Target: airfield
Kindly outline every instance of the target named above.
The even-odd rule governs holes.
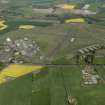
[[[3,7],[0,11],[1,18],[0,19],[0,105],[72,105],[68,102],[68,98],[74,99],[75,101],[74,105],[105,105],[105,69],[105,50],[104,46],[105,42],[105,15],[103,12],[105,8],[102,2],[96,2],[94,3],[90,1],[83,4],[80,2],[74,1],[66,4],[62,1],[57,0],[55,3],[53,0],[49,1],[45,1],[45,5],[39,5],[42,1],[35,1],[31,0],[30,2],[27,0],[17,1],[15,0],[11,2],[8,0],[2,3]],[[88,68],[86,63],[83,59],[90,53],[94,54],[93,61],[91,65],[87,65],[93,67],[89,69],[95,69],[92,74],[88,71],[84,70]],[[91,78],[98,76],[98,80],[93,83],[86,85],[83,79],[86,73],[86,76],[91,74]],[[77,56],[79,50],[81,53],[79,62],[77,62]],[[89,4],[91,5],[84,5]]]

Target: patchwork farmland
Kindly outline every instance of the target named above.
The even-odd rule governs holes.
[[[104,12],[105,8],[105,4],[104,0],[49,0],[0,0],[0,105],[105,105],[104,99],[105,99],[105,51],[105,14]]]

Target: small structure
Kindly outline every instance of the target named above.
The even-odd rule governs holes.
[[[12,40],[12,39],[8,37],[5,42],[2,46],[1,50],[0,51],[0,61],[6,63],[12,62],[13,63],[22,63],[26,60],[23,59],[29,58],[30,59],[36,54],[39,52],[40,52],[40,48],[35,41],[29,40],[31,39],[24,37],[26,38],[16,40]]]
[[[74,42],[75,40],[75,38],[71,38],[71,40],[69,41]]]
[[[82,48],[77,51],[76,60],[79,64],[80,60],[81,57],[84,61],[85,60],[86,63],[92,63],[93,61],[94,55],[97,50],[102,49],[105,47],[103,45],[95,44],[87,47]],[[88,58],[88,62],[87,60]]]
[[[94,71],[94,67],[91,65],[86,65],[84,69],[83,71],[82,69],[82,73],[84,84],[87,85],[93,85],[98,84],[100,79],[101,79],[99,75]]]
[[[90,7],[90,4],[85,4],[83,8],[81,9],[86,10]]]
[[[77,105],[77,101],[76,98],[72,97],[73,96],[68,96],[68,104],[71,105]]]
[[[104,49],[104,46],[103,45],[95,44],[96,45],[89,46],[78,50],[77,59],[77,63],[79,63],[80,56],[81,58],[82,56],[82,62],[83,60],[85,64],[85,68],[82,70],[82,74],[83,80],[85,85],[90,85],[97,84],[101,81],[99,80],[103,81],[103,79],[98,73],[95,69],[94,65],[93,65],[95,54],[97,50]]]
[[[78,15],[82,15],[86,16],[91,15],[96,15],[98,13],[88,10],[78,9],[74,9],[70,11],[72,12],[71,13]]]

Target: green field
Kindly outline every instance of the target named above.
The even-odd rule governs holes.
[[[0,86],[0,104],[3,105],[51,105],[49,104],[56,105],[67,105],[67,94],[70,95],[70,94],[75,97],[78,101],[78,104],[81,105],[103,105],[105,104],[104,100],[105,96],[105,90],[104,92],[105,86],[105,84],[101,84],[90,86],[81,86],[82,79],[81,74],[81,70],[83,67],[76,66],[72,66],[70,67],[64,67],[66,68],[61,67],[57,68],[53,67],[49,68],[45,68],[45,71],[38,73],[40,74],[34,75],[29,75],[25,76],[13,81],[9,82],[6,84]],[[105,74],[104,68],[100,67],[96,67],[100,75]],[[66,93],[65,86],[67,90],[67,92]]]
[[[103,26],[100,30],[100,26],[94,25],[84,24],[70,25],[72,24],[63,24],[59,25],[60,24],[46,27],[35,27],[35,29],[31,30],[19,30],[19,29],[14,27],[15,29],[14,31],[14,29],[8,32],[1,34],[0,35],[0,44],[4,43],[6,38],[9,37],[13,40],[22,39],[20,38],[28,37],[28,38],[36,41],[40,47],[41,51],[41,53],[46,59],[45,59],[41,61],[39,60],[39,56],[34,57],[37,59],[32,59],[33,63],[41,62],[45,62],[47,60],[49,61],[50,60],[52,61],[56,59],[60,59],[62,57],[66,57],[69,61],[73,55],[74,57],[75,55],[77,50],[81,48],[95,44],[101,44],[103,41],[103,45],[105,43],[104,39],[105,37],[104,35],[105,31]],[[75,38],[75,41],[72,43],[70,42],[71,38]],[[78,27],[76,26],[78,25]]]
[[[6,84],[1,85],[0,88],[0,104],[3,105],[30,105],[31,98],[32,86],[32,77],[31,75],[27,75],[27,76],[22,77],[13,81],[11,81]]]
[[[27,38],[32,41],[36,42],[40,49],[40,52],[34,55],[30,58],[25,56],[23,61],[28,64],[55,64],[55,66],[45,67],[40,73],[36,74],[35,73],[26,75],[4,84],[0,84],[0,105],[68,105],[67,99],[69,94],[77,99],[79,105],[105,105],[105,84],[100,83],[96,85],[84,86],[81,85],[82,81],[82,77],[81,72],[84,68],[84,60],[80,60],[80,65],[71,65],[76,63],[76,56],[78,49],[79,49],[96,44],[100,44],[105,45],[105,6],[104,0],[65,0],[67,1],[61,0],[9,0],[8,4],[2,4],[0,0],[0,13],[2,20],[6,20],[6,25],[8,25],[7,29],[0,31],[0,51],[5,44],[7,38],[13,39],[13,41],[22,39]],[[63,3],[71,3],[77,6],[76,8],[80,9],[86,4],[91,4],[89,9],[93,11],[97,11],[97,15],[89,16],[75,15],[71,13],[62,12],[60,15],[55,15],[50,19],[55,19],[54,16],[62,23],[57,24],[53,24],[49,22],[43,22],[35,21],[35,19],[46,19],[46,14],[36,13],[33,11],[35,5],[42,5],[53,6],[56,4],[61,4]],[[102,65],[95,66],[96,72],[105,80],[105,67],[103,64],[105,64],[105,50],[96,51],[93,63],[96,64],[102,64]],[[68,18],[84,18],[86,22],[82,23],[64,23],[64,20]],[[36,28],[29,30],[19,29],[19,25],[34,25]],[[0,71],[4,68],[6,64],[0,62]],[[42,55],[43,59],[39,59]],[[74,38],[74,41],[71,40]]]

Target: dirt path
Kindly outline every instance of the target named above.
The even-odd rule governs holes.
[[[55,54],[56,56],[57,52],[62,48],[62,46],[65,44],[66,40],[67,42],[70,36],[73,36],[74,32],[75,31],[70,30],[67,30],[67,31],[64,35],[60,40],[58,43],[52,50],[48,55],[47,58],[51,57],[49,58],[52,58]]]

